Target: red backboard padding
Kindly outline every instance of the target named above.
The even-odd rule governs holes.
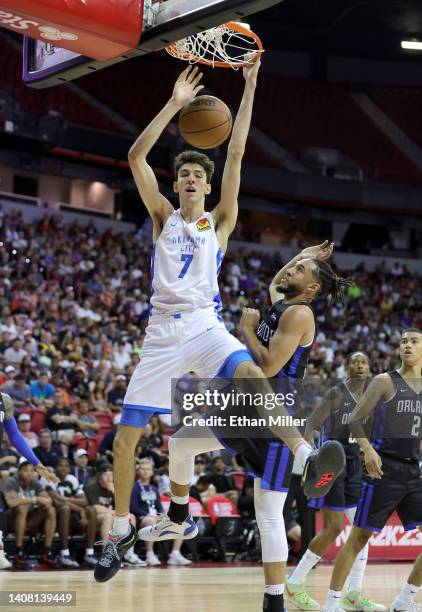
[[[83,0],[0,0],[0,26],[15,32],[26,35],[101,61],[108,60],[123,55],[137,46],[141,33],[143,17],[143,0],[91,0],[87,2]]]

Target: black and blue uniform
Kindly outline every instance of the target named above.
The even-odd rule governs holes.
[[[293,455],[287,445],[278,439],[274,439],[274,434],[268,430],[265,437],[248,438],[248,431],[245,437],[229,438],[224,430],[212,427],[212,429],[226,449],[233,454],[239,455],[240,462],[256,477],[261,478],[261,488],[268,490],[288,492],[293,462]],[[314,317],[315,332],[312,342],[304,346],[298,346],[289,360],[270,382],[273,389],[286,395],[290,393],[295,395],[294,407],[294,416],[299,417],[298,407],[300,403],[299,399],[300,391],[299,386],[295,387],[295,382],[304,378],[309,357],[316,334],[316,325],[314,313],[308,302],[298,302],[294,304],[286,304],[281,300],[272,305],[261,322],[256,332],[257,337],[264,346],[268,347],[272,338],[278,327],[280,318],[287,309],[294,305],[304,305],[310,308]],[[258,418],[261,416],[254,405],[247,407],[247,416]],[[231,411],[236,412],[239,407],[232,407]]]
[[[374,479],[365,474],[363,480],[362,491],[354,523],[357,526],[370,531],[381,531],[392,513],[396,510],[405,530],[411,530],[422,525],[422,476],[420,468],[422,428],[422,392],[416,392],[396,370],[388,373],[394,385],[394,395],[388,400],[379,404],[375,409],[371,443],[381,457],[383,476],[379,479]]]
[[[319,498],[312,498],[309,504],[311,508],[318,509],[325,508],[331,510],[343,511],[357,506],[360,498],[363,471],[360,459],[360,450],[358,445],[351,435],[349,428],[350,415],[357,404],[357,399],[350,390],[346,382],[342,382],[333,389],[335,402],[329,418],[328,429],[328,439],[338,440],[343,446],[346,457],[346,468],[337,478],[326,496]]]

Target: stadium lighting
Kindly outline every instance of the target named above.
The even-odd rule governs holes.
[[[411,50],[415,50],[422,51],[422,42],[420,41],[408,41],[405,40],[401,41],[401,47],[404,49]]]

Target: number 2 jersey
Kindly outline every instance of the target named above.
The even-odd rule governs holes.
[[[180,208],[172,213],[165,224],[153,248],[151,267],[151,300],[152,312],[170,313],[187,312],[193,312],[199,309],[205,309],[214,308],[217,313],[222,309],[221,301],[217,279],[220,271],[224,255],[218,241],[212,213],[205,213],[195,221],[188,223],[183,219]]]
[[[396,370],[388,373],[392,380],[395,392],[392,397],[378,405],[374,413],[374,423],[372,431],[372,445],[382,455],[407,462],[416,463],[420,460],[421,452],[422,422],[422,392],[417,393]]]

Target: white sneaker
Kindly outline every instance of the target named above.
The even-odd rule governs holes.
[[[145,541],[159,541],[175,539],[194,539],[198,533],[198,529],[192,517],[189,515],[185,521],[181,524],[172,522],[166,514],[162,519],[152,526],[142,528],[138,532],[138,537]]]
[[[414,603],[407,605],[398,600],[396,600],[392,602],[392,603],[389,607],[389,612],[422,612],[422,607]]]
[[[172,565],[185,566],[189,565],[193,562],[181,555],[180,551],[172,551],[168,560],[168,565]]]
[[[123,560],[123,565],[127,566],[136,567],[146,567],[147,563],[141,559],[133,552],[129,553],[129,552],[124,555]]]
[[[146,564],[149,566],[157,566],[161,565],[161,562],[154,552],[150,551],[148,551],[146,557]]]
[[[75,569],[80,567],[78,562],[69,555],[60,555],[59,558],[59,562],[62,567],[73,568]]]
[[[4,552],[2,551],[0,551],[0,569],[9,569],[11,566],[12,568],[12,563],[7,559]]]

